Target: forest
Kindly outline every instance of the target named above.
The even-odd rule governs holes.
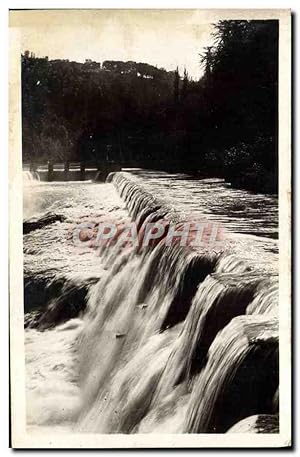
[[[22,55],[22,136],[23,162],[37,163],[71,161],[83,161],[96,163],[104,160],[121,163],[125,165],[196,174],[200,176],[222,176],[236,186],[259,192],[277,193],[278,140],[278,21],[224,20],[214,24],[214,45],[199,50],[199,80],[193,80],[186,70],[181,75],[178,70],[170,71],[144,63],[107,60],[101,63],[88,59],[83,63],[66,60],[51,60],[46,57],[37,57],[27,49]]]

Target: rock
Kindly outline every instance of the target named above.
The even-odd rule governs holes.
[[[148,307],[148,304],[144,303],[140,304],[137,306],[141,309],[144,309]]]
[[[279,433],[279,419],[278,415],[260,414],[262,415],[254,415],[246,418],[240,421],[234,425],[229,429],[227,433]]]

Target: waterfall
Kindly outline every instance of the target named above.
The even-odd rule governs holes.
[[[254,415],[274,416],[274,399],[278,393],[278,380],[277,277],[256,270],[230,252],[183,248],[177,244],[166,247],[162,238],[144,250],[136,246],[124,251],[118,246],[101,247],[101,254],[105,260],[105,273],[97,283],[90,286],[86,296],[86,305],[82,329],[78,338],[79,356],[79,380],[81,395],[77,426],[80,431],[106,433],[224,433],[240,421]],[[157,199],[144,188],[142,181],[127,173],[111,173],[107,182],[112,182],[125,202],[130,215],[142,233],[146,223],[161,220],[181,223],[185,217],[161,199]],[[261,428],[252,426],[252,431],[257,432]]]
[[[40,181],[40,177],[38,172],[36,171],[23,171],[23,182],[27,184],[28,183],[32,183],[32,181]]]
[[[188,407],[185,424],[185,431],[191,433],[225,433],[230,427],[243,418],[256,413],[272,413],[272,401],[278,385],[278,380],[276,374],[278,370],[278,337],[277,320],[267,318],[263,316],[242,316],[234,319],[218,334],[209,350],[208,362],[195,383],[195,387],[192,393]]]
[[[68,187],[52,184],[50,198],[47,188],[27,175],[29,185],[26,189],[23,226],[24,240],[24,300],[26,343],[29,347],[29,376],[28,419],[31,424],[60,424],[80,432],[113,433],[236,433],[240,430],[253,433],[277,433],[279,401],[277,312],[278,308],[278,278],[273,269],[246,261],[241,250],[235,250],[235,240],[229,242],[225,236],[220,245],[207,237],[204,244],[183,246],[177,238],[170,244],[166,243],[168,229],[172,226],[179,230],[192,216],[176,203],[176,192],[171,202],[166,193],[151,187],[144,177],[125,172],[109,174],[108,184],[80,184],[73,196]],[[88,220],[95,221],[95,233],[101,221],[114,221],[118,228],[115,234],[100,245],[83,233],[84,246],[76,247],[72,241],[76,224]],[[150,223],[160,222],[165,230],[145,247],[142,242]],[[129,223],[135,222],[137,230],[137,243],[130,243],[125,235]],[[196,208],[192,221],[209,223],[208,217]],[[70,200],[55,201],[61,191]],[[42,398],[35,386],[44,388]],[[39,373],[44,355],[46,365]],[[53,385],[63,387],[57,394]],[[40,200],[33,197],[39,188]],[[61,363],[52,365],[58,357]],[[44,246],[52,246],[45,253]]]
[[[35,213],[37,204],[32,197],[32,190],[39,184],[40,178],[38,172],[34,171],[23,170],[22,174],[23,180],[23,184],[25,192],[23,192],[23,218],[27,219],[31,218]]]

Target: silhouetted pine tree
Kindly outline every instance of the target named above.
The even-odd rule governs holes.
[[[184,99],[186,97],[188,84],[188,74],[186,68],[184,68],[184,74],[182,86],[182,99]]]
[[[175,71],[174,82],[174,100],[176,104],[179,100],[179,83],[180,77],[178,67],[178,65]]]

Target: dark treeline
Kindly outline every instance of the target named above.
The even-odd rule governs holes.
[[[278,21],[221,21],[214,26],[214,46],[205,48],[199,57],[204,73],[199,81],[190,80],[188,72],[168,71],[143,63],[111,61],[105,61],[101,64],[87,59],[85,63],[38,58],[26,51],[22,57],[23,160],[34,162],[81,160],[96,162],[104,160],[119,161],[133,165],[181,171],[197,171],[209,175],[222,175],[239,186],[261,191],[272,192],[277,190],[277,153],[278,109],[277,85],[278,77]]]

